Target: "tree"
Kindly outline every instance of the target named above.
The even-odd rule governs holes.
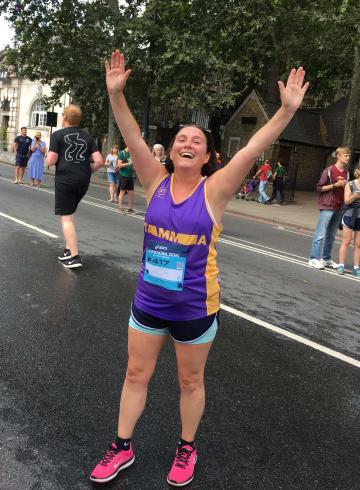
[[[48,1],[28,0],[22,2],[18,1],[6,1],[7,14],[15,29],[16,46],[8,52],[7,61],[17,67],[18,75],[34,80],[38,80],[51,86],[52,96],[46,100],[48,107],[59,100],[64,93],[71,93],[73,100],[84,108],[84,124],[96,135],[100,136],[106,133],[108,118],[108,99],[106,93],[104,78],[104,61],[112,49],[112,41],[123,42],[122,30],[118,28],[122,21],[121,11],[116,15],[107,1],[85,2],[80,0]]]
[[[286,75],[290,66],[303,64],[311,81],[311,90],[306,102],[311,107],[332,102],[337,95],[349,92],[352,69],[349,59],[353,56],[356,25],[349,20],[359,16],[355,7],[357,0],[274,0],[267,2],[260,0],[219,0],[212,2],[201,0],[131,0],[119,4],[117,0],[96,0],[89,2],[82,0],[4,0],[2,8],[6,8],[18,39],[16,48],[10,52],[9,59],[17,63],[22,75],[48,83],[53,87],[53,100],[66,91],[71,91],[73,98],[86,107],[86,124],[98,135],[106,133],[108,120],[108,103],[104,82],[103,61],[116,46],[123,50],[133,71],[127,87],[127,96],[139,120],[143,110],[145,94],[149,93],[154,107],[178,108],[169,116],[174,124],[190,111],[203,108],[216,114],[235,106],[249,89],[258,88],[267,97],[277,94],[277,80]]]

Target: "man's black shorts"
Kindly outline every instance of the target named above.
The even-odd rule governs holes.
[[[120,179],[120,190],[134,191],[134,179],[131,177],[125,177],[121,176]]]
[[[24,167],[24,168],[27,167],[28,159],[29,161],[29,156],[19,155],[21,154],[16,154],[15,165],[15,166]]]
[[[89,187],[89,183],[83,184],[67,184],[55,182],[55,215],[69,215],[74,214],[76,210],[79,203],[86,193]]]

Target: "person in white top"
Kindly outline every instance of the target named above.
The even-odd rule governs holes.
[[[119,148],[118,144],[114,144],[111,150],[111,153],[106,156],[105,164],[107,167],[107,176],[109,184],[109,191],[110,197],[109,202],[118,202],[117,197],[117,188],[119,184],[119,171],[117,167],[117,163]]]

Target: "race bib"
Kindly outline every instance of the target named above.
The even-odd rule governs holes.
[[[178,244],[160,243],[153,241],[148,241],[145,257],[145,263],[144,280],[149,283],[160,286],[166,289],[174,291],[182,291],[186,266],[187,247]]]

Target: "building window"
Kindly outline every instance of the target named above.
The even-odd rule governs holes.
[[[227,156],[228,158],[232,158],[237,152],[240,148],[240,137],[229,137],[228,143]]]
[[[11,111],[10,110],[10,100],[7,98],[5,98],[1,100],[1,107],[2,111],[7,112]]]
[[[42,99],[37,99],[33,104],[33,105],[31,109],[30,126],[36,127],[45,126],[46,126],[47,113],[45,105]]]

